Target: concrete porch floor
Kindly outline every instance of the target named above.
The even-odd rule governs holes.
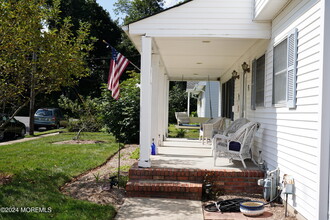
[[[215,167],[214,164],[211,147],[211,143],[205,144],[207,143],[202,144],[202,141],[194,139],[178,138],[168,138],[164,141],[162,146],[158,147],[158,155],[151,155],[151,166],[155,168],[168,168],[191,169],[234,169],[245,170],[241,162],[242,161],[236,161],[230,162],[228,158],[217,158],[216,165]],[[252,169],[254,170],[259,168],[250,160],[248,158],[245,162],[248,169]]]

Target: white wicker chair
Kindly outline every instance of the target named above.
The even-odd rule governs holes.
[[[225,157],[231,160],[241,160],[244,167],[246,169],[245,159],[251,159],[251,149],[254,139],[255,134],[260,126],[260,124],[256,122],[249,122],[239,128],[236,132],[229,136],[222,135],[218,134],[214,136],[213,142],[214,150],[213,148],[214,165],[216,165],[216,161],[217,157]]]
[[[210,120],[203,124],[202,125],[200,131],[200,139],[202,140],[202,144],[204,144],[204,141],[205,139],[207,144],[208,142],[208,140],[213,138],[214,135],[220,132],[223,132],[224,120],[224,118],[214,118]]]
[[[228,128],[225,129],[222,134],[227,136],[231,134],[231,133],[235,133],[240,127],[249,122],[249,120],[245,118],[240,118],[236,120],[229,125]]]
[[[225,139],[229,136],[230,136],[234,133],[241,127],[245,124],[249,122],[249,120],[245,118],[240,118],[231,123],[224,131],[219,131],[218,134],[222,135],[223,135],[221,139]],[[215,148],[214,141],[212,141],[212,155],[214,155],[213,153]],[[219,135],[218,136],[219,139]]]

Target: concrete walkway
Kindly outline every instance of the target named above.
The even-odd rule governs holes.
[[[204,219],[201,202],[199,201],[184,200],[159,198],[127,198],[122,206],[119,210],[117,215],[115,219],[118,220],[180,220],[184,219],[189,220],[202,220]]]
[[[57,135],[60,133],[58,132],[54,133],[46,134],[34,137],[24,138],[19,139],[15,140],[8,141],[2,142],[0,142],[0,146],[7,145],[11,144],[24,142],[37,139],[44,137]]]

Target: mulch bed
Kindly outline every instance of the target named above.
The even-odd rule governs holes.
[[[61,189],[62,193],[69,195],[74,198],[82,200],[85,200],[99,204],[109,204],[113,205],[117,210],[123,203],[126,195],[125,189],[116,186],[111,189],[110,184],[109,177],[116,173],[118,168],[118,153],[107,159],[105,163],[74,178],[73,178],[71,182],[65,184]],[[130,166],[134,164],[137,160],[135,159],[131,159],[130,156],[135,150],[139,145],[126,145],[121,151],[121,157],[120,166]],[[128,175],[128,172],[121,172],[121,176]]]

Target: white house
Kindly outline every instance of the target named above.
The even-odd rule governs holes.
[[[289,204],[298,212],[301,219],[329,219],[329,184],[330,90],[330,0],[193,0],[128,25],[123,28],[141,53],[141,117],[140,139],[141,153],[139,167],[150,167],[149,150],[152,138],[158,139],[165,136],[167,128],[168,82],[172,80],[180,80],[183,74],[185,80],[204,81],[211,80],[216,81],[220,78],[221,87],[220,91],[222,116],[235,119],[243,117],[262,123],[256,142],[269,169],[279,167],[282,174],[291,174],[295,180],[295,195],[289,198]],[[250,71],[243,71],[242,66],[244,62],[250,67]],[[238,73],[239,79],[231,77],[234,70]]]
[[[187,107],[188,115],[190,112],[190,107],[189,109],[190,102],[190,98],[193,94],[197,99],[197,115],[200,117],[214,118],[219,117],[221,116],[220,105],[220,90],[220,86],[219,82],[215,81],[204,81],[196,82],[190,81],[188,82],[187,83],[187,88],[186,90],[188,94],[188,100]]]

